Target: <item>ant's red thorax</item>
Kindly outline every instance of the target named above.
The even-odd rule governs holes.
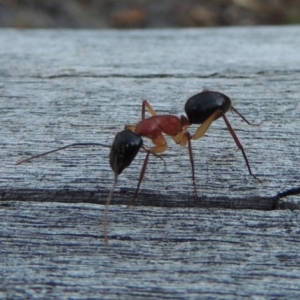
[[[178,117],[170,115],[158,115],[160,116],[155,116],[145,119],[138,123],[135,129],[135,133],[141,136],[144,136],[150,138],[154,138],[164,133],[170,136],[174,136],[181,132],[182,131],[182,127],[180,119]]]

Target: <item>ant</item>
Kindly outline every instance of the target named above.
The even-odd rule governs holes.
[[[230,98],[224,94],[215,91],[203,90],[203,91],[189,98],[185,105],[185,111],[187,116],[181,115],[181,118],[171,115],[158,115],[148,102],[144,100],[142,106],[142,119],[137,125],[126,125],[124,130],[116,134],[115,140],[111,146],[99,143],[75,143],[40,154],[35,155],[16,163],[18,165],[36,158],[71,147],[92,145],[95,146],[110,147],[110,165],[114,173],[114,184],[108,196],[106,206],[104,218],[104,236],[106,244],[108,244],[107,231],[107,221],[108,209],[117,181],[118,177],[132,162],[141,148],[147,152],[140,174],[135,194],[133,200],[129,203],[128,208],[132,205],[137,197],[140,185],[144,176],[148,162],[149,156],[151,154],[160,158],[165,162],[159,154],[165,152],[168,146],[163,134],[170,136],[178,144],[182,146],[188,145],[189,155],[192,171],[192,177],[194,189],[194,194],[197,195],[195,179],[195,172],[191,141],[199,139],[206,133],[212,122],[222,117],[237,146],[242,152],[245,161],[250,175],[262,183],[262,181],[252,173],[245,151],[229,122],[225,114],[229,109],[236,113],[249,125],[261,125],[251,123],[240,113],[232,106],[232,102]],[[145,149],[142,137],[150,138],[154,146],[149,149]],[[191,124],[201,124],[193,135],[187,131]],[[152,117],[146,118],[146,108]]]
[[[151,139],[154,146],[147,150],[147,154],[145,158],[134,197],[128,206],[132,205],[137,197],[140,185],[145,173],[146,167],[148,162],[149,154],[157,155],[166,151],[168,146],[163,134],[170,136],[178,144],[182,146],[188,145],[189,156],[191,165],[194,190],[194,194],[197,195],[197,190],[195,180],[195,172],[191,141],[199,139],[206,133],[212,122],[222,117],[233,139],[237,146],[242,152],[249,174],[260,182],[262,182],[259,178],[252,173],[248,159],[242,145],[225,115],[227,111],[231,110],[237,114],[249,125],[259,126],[262,123],[256,124],[250,123],[247,119],[232,106],[232,102],[230,98],[224,94],[215,91],[203,90],[203,91],[189,98],[185,105],[185,111],[187,116],[183,115],[179,118],[173,115],[158,115],[148,102],[145,99],[142,104],[142,120],[135,125],[126,125],[124,133],[125,139],[116,139],[110,155],[111,159],[116,159],[121,149],[128,147],[127,149],[134,148],[133,152],[129,151],[126,158],[125,151],[118,159],[116,166],[111,165],[117,177],[118,174],[117,166],[122,170],[128,166],[128,158],[132,161],[139,150],[137,141],[142,144],[144,142],[137,137],[145,137]],[[187,130],[191,124],[201,124],[192,136]],[[151,117],[145,119],[146,110],[150,113]],[[125,132],[129,130],[135,133],[135,135],[130,135]]]

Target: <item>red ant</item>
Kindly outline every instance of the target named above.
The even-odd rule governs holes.
[[[132,140],[128,135],[128,140],[122,142],[124,145],[129,144],[137,139],[137,136],[151,139],[154,146],[149,149],[144,161],[134,198],[128,206],[133,204],[137,196],[141,182],[144,176],[150,153],[157,155],[166,151],[168,146],[163,134],[170,136],[178,144],[182,146],[188,145],[189,155],[192,171],[192,177],[194,189],[194,194],[197,195],[195,179],[194,161],[192,151],[191,140],[196,140],[200,138],[206,133],[212,122],[222,117],[237,146],[242,152],[245,161],[250,175],[261,182],[252,172],[246,155],[244,149],[225,115],[228,110],[232,110],[236,113],[249,125],[261,125],[251,123],[233,107],[231,99],[227,96],[219,92],[205,90],[189,98],[185,105],[185,110],[187,117],[183,115],[179,118],[172,115],[158,115],[147,101],[143,101],[142,108],[142,119],[137,125],[126,125],[124,129],[133,131],[136,135],[132,136]],[[201,124],[192,136],[187,130],[191,124]],[[116,142],[116,148],[112,148],[111,153],[111,158],[115,155],[114,150],[119,151],[120,145]],[[145,119],[146,108],[152,116]],[[118,163],[122,165],[122,161]],[[115,172],[116,173],[115,169],[112,167]]]
[[[37,155],[28,158],[17,163],[20,164],[35,158],[74,146],[98,145],[111,148],[110,155],[110,165],[115,174],[114,183],[107,199],[104,221],[104,235],[106,243],[108,245],[107,230],[107,221],[108,207],[110,203],[114,189],[117,183],[117,179],[124,169],[130,165],[141,148],[147,151],[134,197],[129,206],[133,204],[138,194],[139,188],[145,173],[150,153],[161,158],[158,154],[167,150],[167,144],[163,135],[164,134],[171,136],[174,141],[182,146],[188,145],[189,154],[192,170],[192,177],[195,196],[197,192],[195,181],[194,163],[192,151],[191,140],[196,140],[202,137],[206,133],[212,122],[222,117],[237,146],[241,150],[249,172],[249,174],[261,182],[252,172],[245,152],[240,142],[230,124],[225,114],[230,109],[236,113],[249,125],[261,125],[251,123],[232,106],[231,98],[219,92],[204,90],[203,91],[189,98],[185,105],[185,110],[187,117],[182,115],[180,118],[172,115],[158,115],[147,101],[143,101],[142,108],[142,120],[136,125],[127,125],[122,132],[117,133],[112,146],[96,143],[78,143],[69,145]],[[140,137],[145,137],[151,139],[154,145],[151,149],[146,149],[143,145],[143,139]],[[201,124],[192,136],[187,130],[191,124]],[[145,119],[146,109],[150,112],[151,117]]]

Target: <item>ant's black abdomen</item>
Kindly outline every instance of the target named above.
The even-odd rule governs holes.
[[[117,175],[121,174],[124,169],[129,166],[139,151],[143,143],[142,138],[133,132],[129,130],[124,130],[124,131],[117,133],[114,141],[111,147],[110,156],[110,165],[113,170]]]
[[[185,111],[190,123],[193,124],[200,124],[202,123],[218,109],[220,109],[224,114],[230,109],[231,105],[231,101],[229,97],[223,94],[218,92],[210,91],[205,90],[195,95],[188,99],[185,105]]]

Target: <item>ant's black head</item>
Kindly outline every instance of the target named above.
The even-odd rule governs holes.
[[[124,169],[129,166],[137,154],[141,147],[143,143],[142,138],[133,132],[129,130],[124,130],[124,131],[117,133],[116,137],[111,147],[110,156],[110,164],[112,169],[117,175],[121,174]]]

